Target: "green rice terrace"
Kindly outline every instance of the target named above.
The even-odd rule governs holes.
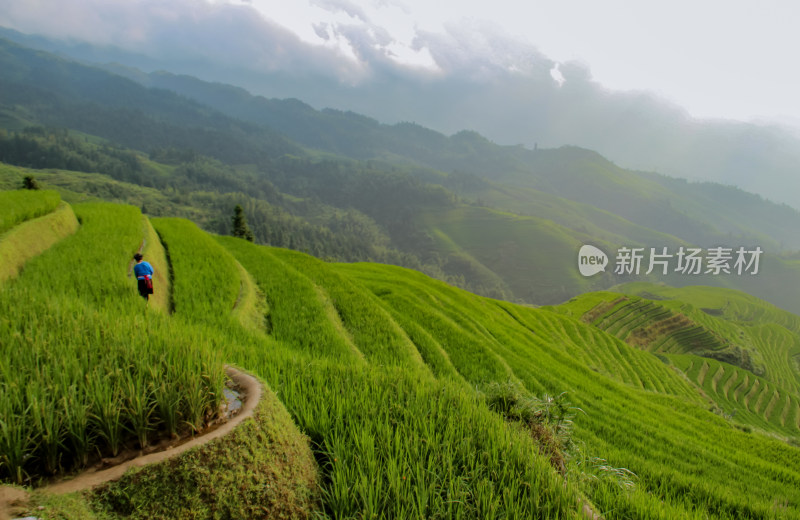
[[[562,312],[581,315],[582,320],[617,337],[632,346],[650,351],[685,374],[716,412],[743,426],[754,427],[780,435],[797,436],[800,431],[800,378],[798,374],[800,320],[794,315],[737,291],[703,287],[677,289],[642,283],[622,285],[619,293],[603,292],[588,294],[574,299],[561,307]]]
[[[800,519],[800,318],[741,292],[723,289],[629,284],[611,292],[587,293],[558,306],[535,308],[474,295],[408,269],[372,263],[328,263],[302,253],[206,233],[188,220],[144,217],[137,207],[104,203],[65,204],[54,191],[0,192],[0,482],[29,496],[16,515],[52,519],[295,518],[734,519]],[[130,470],[121,479],[64,496],[48,492],[48,485],[127,451],[145,450],[161,440],[203,434],[219,416],[228,364],[259,377],[266,390],[255,414],[229,434],[164,462]],[[137,293],[129,259],[139,250],[155,266],[155,293],[148,305]]]

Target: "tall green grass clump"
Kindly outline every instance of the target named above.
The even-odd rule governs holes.
[[[539,444],[539,450],[549,457],[551,465],[564,475],[566,471],[566,460],[573,445],[572,435],[575,416],[581,410],[571,405],[566,398],[565,392],[555,396],[545,395],[540,398],[529,393],[519,382],[513,381],[489,383],[483,390],[489,408],[507,420],[521,424]]]
[[[346,331],[326,291],[312,281],[303,269],[279,258],[275,253],[275,249],[256,245],[231,237],[217,237],[218,242],[231,252],[251,274],[265,295],[268,312],[266,319],[268,332],[271,337],[295,349],[321,358],[334,357],[344,360],[359,362],[363,361],[363,354],[359,351],[352,338]]]
[[[538,309],[485,299],[425,278],[422,274],[394,267],[356,264],[333,266],[368,287],[398,314],[410,317],[425,328],[431,342],[440,346],[457,371],[469,384],[482,389],[507,380],[519,382],[527,395],[559,395],[566,391],[572,404],[584,411],[573,418],[571,438],[579,449],[567,466],[567,479],[577,484],[606,518],[800,518],[800,452],[776,439],[742,433],[724,419],[708,411],[706,402],[698,397],[697,390],[676,371],[650,353],[638,350],[602,331],[550,309]],[[638,475],[633,489],[623,485],[626,470]],[[503,367],[504,371],[487,371],[492,366]]]
[[[29,262],[21,276],[5,286],[0,293],[0,397],[0,479],[21,483],[83,467],[97,456],[114,456],[127,447],[143,448],[156,436],[201,429],[218,411],[225,376],[220,356],[209,348],[207,339],[188,327],[172,322],[161,313],[148,312],[126,273],[129,259],[142,240],[141,214],[135,207],[95,204],[75,207],[82,226],[78,232]]]
[[[58,192],[50,190],[15,190],[11,191],[0,191],[0,235],[19,223],[50,213],[57,207],[61,200]]]
[[[204,320],[212,322],[227,321],[240,293],[241,281],[235,258],[193,223],[185,219],[169,218],[159,218],[152,221],[166,250],[173,274],[172,281],[172,305],[174,313],[198,320]]]

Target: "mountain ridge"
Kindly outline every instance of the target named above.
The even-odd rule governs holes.
[[[440,79],[428,78],[390,67],[378,66],[370,78],[344,84],[327,65],[318,62],[302,63],[295,71],[286,63],[265,73],[242,63],[219,64],[200,56],[182,62],[147,53],[137,54],[122,49],[23,34],[4,28],[4,37],[97,64],[115,62],[149,71],[166,70],[246,86],[249,90],[270,97],[298,97],[315,106],[357,111],[390,122],[411,120],[449,134],[470,127],[503,144],[523,143],[532,148],[536,142],[549,147],[571,144],[597,150],[627,168],[664,172],[695,180],[730,184],[800,208],[796,195],[800,186],[793,171],[800,157],[800,140],[795,132],[779,126],[730,121],[694,119],[684,110],[648,92],[621,92],[608,90],[594,80],[587,66],[573,62],[559,64],[565,82],[559,86],[549,74],[555,63],[533,49],[518,74],[478,56],[492,78],[472,76],[467,63],[451,63],[446,52],[433,58],[453,66]],[[266,24],[262,30],[283,42],[280,28]],[[292,48],[307,59],[315,55],[311,46],[300,50],[293,41]]]
[[[498,177],[515,177],[535,175],[536,171],[530,163],[543,162],[541,154],[578,155],[567,160],[585,161],[605,170],[614,169],[616,175],[629,173],[596,152],[576,147],[565,147],[549,150],[530,150],[520,146],[499,146],[472,130],[462,130],[449,137],[414,123],[406,122],[387,125],[367,116],[347,111],[328,109],[319,111],[297,99],[275,100],[252,95],[242,88],[159,71],[148,75],[143,84],[172,90],[221,110],[229,115],[279,128],[295,141],[308,146],[362,160],[389,157],[407,158],[418,164],[447,172],[464,170],[492,181]],[[720,206],[723,192],[739,194],[746,193],[733,187],[711,183],[695,183],[650,172],[630,172],[635,175],[628,179],[644,176],[674,192],[676,184],[684,184],[677,193],[687,195],[697,186],[708,192],[707,199]],[[759,225],[760,230],[782,228],[780,241],[790,248],[800,248],[800,240],[794,240],[796,225],[800,225],[800,213],[786,205],[777,204],[772,207],[781,212],[782,216]],[[581,202],[590,202],[595,188],[588,190],[588,195],[565,190],[563,182],[560,188],[548,187],[539,173],[536,187],[550,193]],[[758,195],[750,194],[743,197],[751,207],[765,201]],[[612,203],[603,208],[613,212],[619,208],[619,203]],[[725,230],[743,231],[741,225],[733,227],[729,225]],[[692,209],[696,212],[702,204],[695,204]],[[353,142],[359,143],[355,152]],[[741,207],[732,211],[740,213]],[[673,194],[674,199],[682,198]]]
[[[181,94],[143,86],[129,79],[5,42],[0,58],[8,73],[3,79],[0,111],[11,134],[3,137],[8,155],[23,164],[65,168],[76,148],[86,159],[100,153],[114,157],[108,173],[118,180],[169,190],[173,206],[150,200],[162,215],[187,203],[202,205],[206,228],[221,231],[228,229],[221,201],[235,198],[258,217],[252,222],[259,240],[295,248],[304,248],[288,219],[275,220],[276,211],[324,228],[303,230],[316,241],[318,254],[349,260],[375,259],[422,269],[435,276],[500,297],[542,304],[557,303],[589,288],[600,289],[624,281],[610,273],[591,279],[578,278],[574,262],[581,243],[593,242],[610,252],[622,246],[662,247],[691,244],[708,247],[728,243],[731,247],[760,244],[768,251],[770,271],[756,281],[670,278],[670,283],[714,283],[741,287],[793,310],[800,305],[784,280],[797,276],[797,266],[780,251],[799,246],[800,213],[735,190],[712,185],[700,186],[625,170],[593,151],[572,147],[530,150],[519,146],[499,146],[474,131],[465,130],[449,137],[412,123],[385,125],[360,114],[330,110],[318,111],[297,100],[270,100],[250,96],[240,89],[187,79],[195,88],[234,93],[231,103],[262,108],[250,111],[252,121],[242,121]],[[100,146],[82,144],[74,137],[55,137],[52,130],[23,129],[36,123],[66,126],[87,142],[100,140]],[[761,216],[752,223],[737,205],[743,200]],[[287,122],[276,128],[261,122],[264,112]],[[559,246],[548,252],[536,248],[537,237],[555,237],[543,242]],[[514,249],[496,242],[513,236]],[[20,154],[20,143],[31,148],[28,155]],[[437,224],[436,215],[447,219],[447,227]],[[52,156],[62,162],[36,162]],[[135,151],[114,151],[114,147],[128,147]]]

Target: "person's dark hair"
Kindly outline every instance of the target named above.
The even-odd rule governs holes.
[[[137,262],[142,260],[143,256],[141,254],[137,253],[134,256],[134,258]]]

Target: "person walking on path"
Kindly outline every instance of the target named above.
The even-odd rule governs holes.
[[[137,252],[134,256],[136,263],[133,268],[137,281],[139,294],[147,300],[149,301],[149,295],[153,293],[152,275],[155,273],[151,265],[147,262],[143,260],[143,256]]]

